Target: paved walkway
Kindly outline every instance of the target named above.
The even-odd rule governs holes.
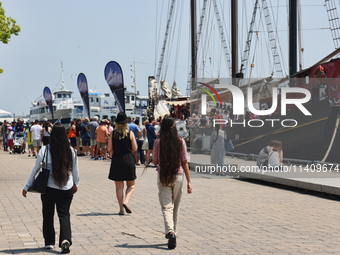
[[[91,160],[83,157],[79,159],[80,175],[80,187],[74,198],[71,208],[71,217],[73,236],[73,243],[70,254],[165,254],[239,254],[340,254],[340,228],[339,219],[340,203],[336,201],[242,181],[230,178],[220,178],[208,175],[192,173],[193,195],[184,194],[181,204],[178,234],[178,247],[173,251],[168,251],[163,231],[163,220],[158,200],[155,169],[151,168],[142,176],[142,166],[137,169],[138,175],[136,191],[130,204],[133,214],[124,216],[117,215],[118,207],[115,196],[114,184],[107,179],[110,163]],[[0,151],[0,254],[59,254],[60,248],[49,251],[42,250],[44,243],[41,230],[42,226],[40,195],[29,193],[27,198],[22,197],[21,192],[36,161],[26,155],[13,155]],[[56,234],[59,228],[57,217],[55,217]]]

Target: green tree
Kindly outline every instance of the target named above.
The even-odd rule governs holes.
[[[16,24],[16,20],[10,17],[6,17],[4,8],[2,6],[2,2],[0,2],[0,41],[5,44],[9,44],[8,43],[11,37],[11,35],[15,35],[17,36],[21,30],[20,26]],[[0,68],[0,75],[3,71],[2,68],[1,70]]]

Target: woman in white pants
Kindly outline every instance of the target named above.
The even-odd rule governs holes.
[[[187,193],[192,193],[189,169],[187,159],[187,149],[185,141],[178,136],[177,130],[174,119],[166,116],[161,125],[160,136],[161,137],[154,142],[153,153],[153,163],[157,168],[158,176],[157,180],[159,191],[159,200],[161,205],[165,227],[165,236],[168,240],[168,248],[173,250],[176,246],[176,233],[178,221],[179,206],[182,195],[183,177],[183,172],[187,180]]]

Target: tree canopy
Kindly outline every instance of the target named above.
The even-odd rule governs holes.
[[[21,30],[20,26],[16,24],[16,20],[11,17],[6,17],[4,8],[2,6],[2,2],[0,2],[0,41],[5,44],[9,44],[8,43],[11,37],[11,35],[15,35],[17,36]],[[0,73],[4,72],[2,71],[4,70],[0,69]]]

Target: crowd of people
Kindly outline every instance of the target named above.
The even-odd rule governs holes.
[[[4,151],[8,151],[10,155],[15,152],[24,154],[28,152],[28,157],[34,156],[36,159],[38,154],[41,147],[50,143],[50,136],[53,124],[51,123],[45,118],[42,121],[36,120],[32,123],[28,122],[24,123],[21,117],[16,120],[18,121],[9,122],[5,121],[0,123],[0,130],[1,134],[0,145]],[[23,139],[17,144],[15,144],[16,139],[19,134]],[[14,150],[15,145],[20,147],[20,150]]]
[[[205,115],[201,115],[199,114],[193,113],[191,117],[187,118],[186,118],[189,127],[208,128],[213,127],[214,123],[214,120],[225,120],[223,121],[227,124],[223,124],[223,126],[230,126],[232,120],[233,123],[238,122],[243,122],[244,120],[247,122],[250,120],[259,118],[258,117],[258,116],[248,111],[246,111],[245,115],[233,115],[232,110],[226,110],[223,112],[219,110],[215,109],[213,109]]]
[[[113,123],[106,119],[104,119],[99,122],[96,116],[89,120],[88,118],[82,119],[78,119],[72,122],[68,130],[68,135],[71,145],[77,152],[78,157],[88,155],[95,160],[106,160],[112,157],[112,153],[108,150],[109,138],[116,127],[117,121]],[[158,134],[160,121],[155,121],[153,117],[148,118],[142,125],[138,118],[133,118],[127,117],[128,122],[127,125],[129,130],[133,132],[137,146],[137,150],[133,152],[134,160],[135,158],[136,165],[146,165],[150,160],[150,154],[152,154],[153,144]]]
[[[34,179],[40,168],[44,167],[50,171],[46,192],[41,195],[42,206],[43,226],[42,230],[45,242],[45,249],[54,249],[55,241],[54,216],[55,207],[58,214],[60,225],[59,245],[62,253],[69,253],[72,242],[70,215],[70,208],[73,196],[78,191],[79,181],[78,156],[89,155],[92,159],[111,160],[108,178],[115,182],[117,200],[119,207],[118,215],[131,214],[132,210],[129,204],[136,186],[136,165],[145,164],[144,172],[149,167],[156,167],[157,175],[158,195],[164,220],[165,236],[168,240],[168,249],[174,249],[177,245],[176,240],[179,210],[179,206],[182,195],[182,188],[185,176],[187,183],[187,193],[192,193],[189,169],[187,158],[187,149],[185,141],[178,135],[175,120],[168,115],[155,121],[153,117],[149,117],[142,125],[138,119],[128,118],[124,112],[119,112],[114,124],[105,119],[99,122],[97,117],[92,118],[77,119],[66,129],[60,121],[51,124],[47,119],[36,120],[32,123],[24,123],[20,117],[17,122],[10,123],[6,121],[0,124],[2,146],[5,151],[13,152],[13,138],[17,132],[24,134],[25,140],[22,146],[22,154],[26,153],[26,142],[29,156],[36,157],[36,163],[28,180],[21,193],[25,198],[34,184]],[[124,193],[124,184],[127,188]]]
[[[71,145],[75,150],[78,156],[89,156],[95,160],[106,160],[112,157],[107,149],[109,136],[115,128],[115,124],[106,119],[99,121],[97,116],[90,119],[86,117],[82,119],[73,120],[67,129],[67,135]],[[8,151],[11,155],[14,151],[14,140],[17,133],[22,132],[24,137],[21,150],[18,152],[23,154],[28,153],[28,157],[32,156],[36,158],[41,147],[48,144],[53,123],[51,123],[45,118],[41,120],[36,120],[32,123],[28,122],[24,123],[22,119],[18,117],[18,120],[10,123],[5,120],[4,123],[0,122],[0,130],[1,134],[0,145],[4,151]],[[134,155],[136,165],[145,164],[148,162],[152,153],[153,144],[158,135],[160,121],[155,121],[152,116],[142,124],[139,119],[129,118],[128,126],[135,136],[138,148]]]

